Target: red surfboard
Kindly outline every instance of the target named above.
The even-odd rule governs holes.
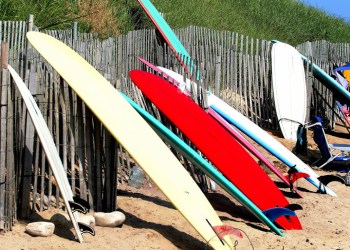
[[[144,71],[134,70],[129,73],[132,80],[135,84],[142,92],[180,131],[190,139],[193,144],[203,153],[214,166],[257,206],[263,211],[270,211],[270,209],[289,207],[289,203],[282,193],[264,171],[230,134],[221,126],[208,114],[190,98],[185,95],[176,87],[172,85],[162,78],[153,74]],[[280,216],[274,221],[281,227],[286,230],[298,230],[303,229],[297,216]]]

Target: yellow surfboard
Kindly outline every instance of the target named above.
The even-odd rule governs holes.
[[[27,32],[27,38],[32,45],[65,80],[90,109],[112,135],[128,152],[180,212],[213,249],[233,249],[233,244],[228,235],[222,239],[218,237],[213,228],[215,226],[222,226],[222,222],[207,199],[185,169],[168,148],[147,123],[106,79],[93,67],[78,54],[61,42],[51,36],[38,32]]]

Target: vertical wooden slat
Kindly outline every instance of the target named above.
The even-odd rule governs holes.
[[[96,178],[96,207],[97,211],[102,211],[102,168],[101,164],[102,164],[101,154],[101,150],[102,144],[101,146],[102,141],[101,134],[101,124],[94,116],[94,129],[95,149],[95,158]]]
[[[69,142],[69,152],[70,152],[69,156],[70,162],[71,186],[73,194],[74,196],[76,193],[76,182],[75,178],[76,174],[75,167],[75,140],[74,136],[75,126],[75,119],[74,121],[75,110],[74,105],[75,107],[75,95],[72,90],[73,89],[69,88],[69,96],[68,94],[69,102],[69,108],[67,111],[69,110],[69,124],[68,128]]]
[[[3,41],[1,48],[1,66],[2,64],[1,70],[2,76],[1,74],[0,105],[0,149],[0,232],[5,230],[5,209],[6,211],[5,203],[6,179],[7,161],[6,163],[7,155],[7,144],[6,146],[7,136],[7,89],[9,74],[7,69],[8,57],[8,43]]]
[[[33,124],[28,113],[25,111],[25,145],[24,158],[22,176],[22,182],[21,189],[22,187],[21,198],[21,202],[20,217],[26,219],[29,217],[30,207],[30,200],[31,180],[33,168],[32,167],[33,158],[34,136],[34,132],[35,132]],[[28,84],[28,88],[31,88],[36,85],[36,81],[31,81],[32,78],[29,78]]]
[[[5,211],[5,214],[7,218],[7,231],[11,231],[15,220],[16,206],[16,201],[15,196],[16,190],[15,183],[16,185],[15,178],[14,152],[13,129],[13,114],[14,110],[13,99],[14,91],[14,87],[11,83],[6,90],[8,90],[7,97],[8,102],[7,103],[7,109],[8,113],[7,118],[7,141],[6,139],[7,147],[7,154],[6,158],[7,172],[7,180],[5,188],[6,188],[6,201],[7,207]]]
[[[86,162],[88,174],[88,180],[89,200],[89,204],[92,210],[96,211],[96,201],[95,203],[96,191],[96,181],[94,180],[95,170],[94,166],[93,141],[92,120],[92,114],[89,108],[85,106],[85,124],[84,128],[86,137],[85,138],[85,146]]]
[[[87,190],[85,178],[85,164],[84,143],[84,138],[85,136],[83,132],[84,132],[83,125],[84,127],[83,120],[83,105],[82,101],[78,96],[77,98],[77,103],[76,122],[76,126],[75,137],[77,141],[77,152],[78,156],[77,158],[78,162],[79,176],[79,186],[80,198],[87,200]]]
[[[53,80],[53,92],[54,100],[53,98],[54,106],[53,110],[54,118],[54,128],[53,128],[56,147],[58,154],[60,154],[60,131],[59,112],[59,87],[58,78],[55,72],[54,71],[52,82]],[[59,189],[56,185],[56,191],[55,195],[56,203],[56,207],[58,208],[60,207],[59,198]]]

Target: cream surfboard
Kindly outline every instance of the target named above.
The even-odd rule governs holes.
[[[305,124],[307,99],[305,73],[303,62],[298,51],[293,47],[285,43],[280,42],[278,43],[274,43],[271,51],[272,65],[272,79],[276,112],[282,133],[285,139],[296,141],[297,139],[297,131],[299,124]]]
[[[71,205],[75,206],[73,194],[61,161],[55,146],[53,139],[44,119],[34,99],[26,86],[23,81],[14,69],[8,64],[8,69],[22,97],[37,133],[39,137],[44,150],[48,161],[54,175],[68,214],[72,222],[74,228],[76,232],[76,237],[78,238],[79,242],[83,242],[82,232],[89,232],[94,235],[94,230],[88,226],[84,224],[77,222],[77,218],[74,213],[74,206],[72,210]],[[85,212],[85,208],[81,207],[80,211]]]
[[[232,249],[233,245],[229,236],[219,237],[213,227],[223,225],[221,221],[209,202],[185,169],[160,138],[153,130],[111,84],[93,67],[78,54],[61,42],[48,35],[37,32],[27,32],[27,38],[33,46],[54,68],[80,97],[111,134],[128,152],[180,212],[213,249]]]

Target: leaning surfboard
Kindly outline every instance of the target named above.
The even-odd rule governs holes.
[[[218,170],[258,207],[263,211],[270,211],[275,208],[284,208],[289,206],[289,203],[281,192],[270,178],[254,160],[231,136],[227,131],[202,109],[190,98],[179,91],[176,87],[160,77],[144,71],[133,70],[129,73],[132,80],[142,92],[174,124],[208,159]],[[299,220],[297,216],[280,216],[275,222],[286,230],[299,230],[302,228]]]
[[[335,98],[345,104],[350,105],[350,92],[343,88],[339,83],[323,70],[319,67],[313,63],[307,58],[305,56],[301,55],[301,57],[305,62],[310,63],[314,77],[317,79],[324,85],[334,93]]]
[[[190,57],[190,56],[187,51],[177,37],[165,20],[152,3],[148,0],[138,0],[141,6],[154,24],[157,28],[157,29],[170,47],[174,53],[179,53],[183,56]]]
[[[274,97],[275,108],[281,130],[284,138],[290,140],[297,141],[297,130],[299,125],[305,124],[307,99],[305,73],[303,62],[298,51],[291,46],[285,43],[280,42],[274,44],[271,51],[272,65],[272,78]]]
[[[216,226],[222,226],[222,222],[204,195],[185,169],[155,132],[107,80],[93,67],[78,54],[61,42],[51,36],[36,32],[27,32],[27,38],[33,46],[52,66],[65,80],[69,85],[85,103],[111,134],[128,152],[180,212],[205,240],[209,244],[215,249],[232,249],[232,242],[229,236],[219,237],[214,230]]]
[[[214,167],[194,150],[160,122],[128,97],[122,94],[126,99],[140,114],[152,127],[158,134],[162,138],[170,144],[174,148],[190,161],[196,166],[204,172],[213,180],[217,183],[226,191],[233,197],[236,199],[250,211],[259,219],[273,230],[277,234],[283,236],[281,232],[265,214],[253,203],[238,189],[224,176]]]
[[[313,76],[321,82],[325,86],[331,90],[336,97],[337,100],[343,102],[341,103],[346,104],[350,105],[350,92],[343,88],[339,83],[323,70],[319,67],[310,61],[308,58],[301,54],[299,54],[304,62],[310,64],[310,66],[312,70]],[[272,40],[273,43],[279,43],[279,41],[277,40]]]
[[[85,208],[74,201],[73,193],[69,183],[62,163],[57,151],[53,140],[51,134],[41,113],[34,99],[26,86],[23,81],[14,69],[8,64],[8,69],[22,97],[37,133],[44,150],[47,159],[51,169],[54,175],[69,216],[76,232],[76,236],[81,244],[83,241],[82,232],[88,232],[95,236],[94,230],[88,226],[82,223],[77,222],[77,219],[74,213],[76,211],[86,212],[86,208]]]
[[[219,115],[215,111],[209,107],[208,109],[208,113],[232,135],[237,141],[262,162],[275,174],[283,181],[286,185],[291,187],[293,192],[302,197],[300,192],[296,188],[291,185],[292,183],[270,162],[250,143],[224,119]],[[162,67],[158,67],[143,59],[144,58],[137,57],[138,61],[139,60],[159,74],[164,76],[163,77],[176,86],[183,92],[190,97],[191,93],[190,90],[186,89],[186,85],[190,85],[191,83],[189,79],[186,79],[186,82],[183,81],[183,76],[175,72],[168,69]],[[197,87],[195,82],[193,86],[196,90]]]
[[[293,170],[308,175],[307,180],[322,192],[336,197],[336,195],[332,189],[322,183],[318,178],[321,178],[315,172],[288,149],[278,141],[261,128],[239,112],[219,98],[207,91],[208,104],[211,108],[231,124],[233,125],[280,160]],[[173,78],[181,83],[177,86],[183,91],[191,91],[191,84],[188,80],[184,85],[182,76],[177,77],[173,74]],[[167,74],[171,74],[171,71],[164,68],[158,67]]]

